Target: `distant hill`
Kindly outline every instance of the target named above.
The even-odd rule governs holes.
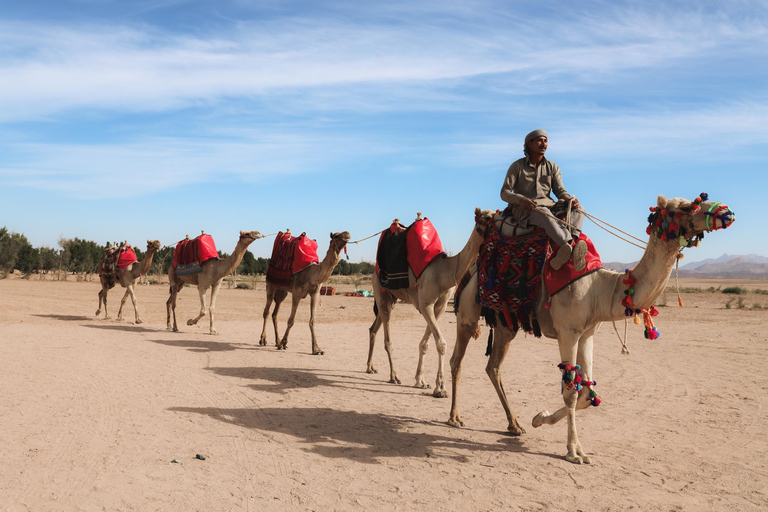
[[[679,277],[716,278],[747,279],[768,279],[768,258],[754,254],[744,255],[733,255],[725,254],[715,259],[711,258],[697,262],[681,265],[679,271]],[[638,262],[636,261],[631,263],[613,262],[603,262],[604,267],[621,273],[627,268],[634,268]]]

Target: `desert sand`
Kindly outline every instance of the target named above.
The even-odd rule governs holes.
[[[466,428],[447,426],[451,399],[434,399],[428,390],[412,388],[423,321],[411,306],[396,306],[393,323],[394,358],[402,385],[388,384],[388,365],[380,332],[373,359],[379,374],[365,374],[373,298],[324,296],[316,328],[324,356],[310,356],[307,300],[302,305],[286,352],[258,346],[264,300],[263,283],[252,290],[221,289],[216,314],[217,336],[208,335],[207,317],[194,327],[185,323],[198,312],[197,290],[187,287],[179,294],[179,333],[165,329],[166,285],[136,287],[143,324],[134,326],[130,301],[123,321],[96,319],[98,282],[0,280],[0,433],[0,511],[65,511],[542,510],[689,510],[744,511],[768,509],[768,354],[768,295],[744,294],[742,308],[721,293],[685,293],[685,308],[678,308],[675,294],[666,293],[656,323],[663,336],[657,341],[644,340],[640,326],[629,325],[629,356],[622,355],[619,341],[610,324],[602,325],[595,342],[595,377],[603,404],[578,413],[579,438],[594,464],[579,466],[565,461],[566,422],[534,429],[529,425],[536,412],[561,408],[557,341],[519,334],[503,367],[504,386],[527,433],[520,437],[507,435],[505,415],[484,369],[487,326],[470,346],[464,362],[459,403]],[[455,315],[445,314],[439,324],[449,344],[445,372],[450,383],[448,360],[455,340]],[[432,343],[425,362],[429,382],[434,382],[437,359]],[[122,289],[110,291],[110,312],[114,319]],[[766,289],[768,283],[728,283]],[[282,331],[289,311],[284,307],[280,317]],[[682,281],[681,286],[710,286]]]

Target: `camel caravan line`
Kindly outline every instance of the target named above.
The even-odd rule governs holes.
[[[324,354],[317,341],[314,325],[321,286],[328,280],[347,245],[379,236],[373,280],[375,318],[370,330],[366,373],[377,373],[372,361],[377,331],[384,326],[384,346],[390,365],[389,383],[401,384],[394,367],[390,325],[391,312],[397,300],[412,304],[424,318],[427,326],[418,346],[419,354],[414,386],[425,389],[431,387],[424,381],[423,360],[431,336],[436,342],[438,364],[433,397],[452,397],[448,425],[464,427],[458,406],[461,365],[470,340],[479,337],[481,316],[490,328],[486,349],[488,374],[507,417],[509,433],[520,436],[526,432],[512,410],[501,380],[501,366],[518,331],[558,340],[563,407],[553,413],[543,410],[532,419],[533,428],[567,419],[567,461],[580,464],[591,462],[580,444],[576,430],[576,411],[600,404],[593,368],[593,336],[601,323],[611,321],[627,355],[626,336],[622,340],[614,321],[622,319],[644,325],[644,336],[651,341],[661,336],[652,319],[659,313],[652,304],[664,291],[669,275],[685,248],[698,246],[705,233],[729,227],[736,219],[727,205],[709,200],[704,192],[693,201],[659,196],[648,218],[648,241],[637,267],[619,273],[603,268],[597,249],[584,233],[578,238],[587,255],[577,266],[572,259],[555,270],[550,263],[557,253],[543,228],[520,227],[507,211],[474,209],[474,224],[465,247],[455,256],[446,255],[433,224],[419,212],[415,221],[406,228],[396,218],[388,228],[352,243],[348,231],[331,233],[328,249],[322,262],[317,255],[318,244],[304,233],[294,238],[289,230],[277,233],[267,274],[265,307],[259,345],[267,346],[267,319],[273,302],[272,320],[276,348],[285,351],[300,301],[310,295],[310,330],[313,356]],[[198,286],[200,313],[186,323],[193,326],[208,313],[211,334],[218,334],[214,326],[215,303],[223,278],[235,271],[251,242],[263,237],[258,231],[241,232],[233,255],[220,260],[211,236],[205,234],[178,242],[169,272],[170,296],[166,304],[168,330],[178,331],[175,312],[177,294],[186,283]],[[133,301],[136,323],[140,323],[133,283],[147,271],[160,243],[152,240],[141,263],[127,244],[108,248],[100,268],[99,316],[103,301],[106,318],[107,291],[119,283],[126,288],[117,319],[129,294]],[[447,392],[443,375],[444,358],[447,344],[437,324],[452,296],[456,315],[456,340],[451,358],[452,394]],[[291,311],[284,334],[280,336],[277,324],[278,309],[289,293],[292,297]],[[622,231],[584,212],[603,229]],[[211,290],[210,305],[205,304],[207,290]]]

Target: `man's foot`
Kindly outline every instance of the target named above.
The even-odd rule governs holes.
[[[560,247],[555,257],[551,259],[550,263],[551,267],[555,270],[559,270],[571,257],[572,251],[572,247],[567,243]]]
[[[586,267],[586,263],[587,245],[584,240],[579,240],[574,247],[572,252],[572,256],[574,264],[574,269],[577,273],[583,271]]]

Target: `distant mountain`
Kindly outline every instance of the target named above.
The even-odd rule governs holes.
[[[710,258],[698,262],[694,262],[680,266],[679,277],[716,278],[747,279],[768,279],[768,257],[753,254],[745,255],[731,255],[725,254],[715,259]],[[603,262],[604,267],[621,273],[627,268],[634,268],[638,262],[629,263],[615,262]]]

